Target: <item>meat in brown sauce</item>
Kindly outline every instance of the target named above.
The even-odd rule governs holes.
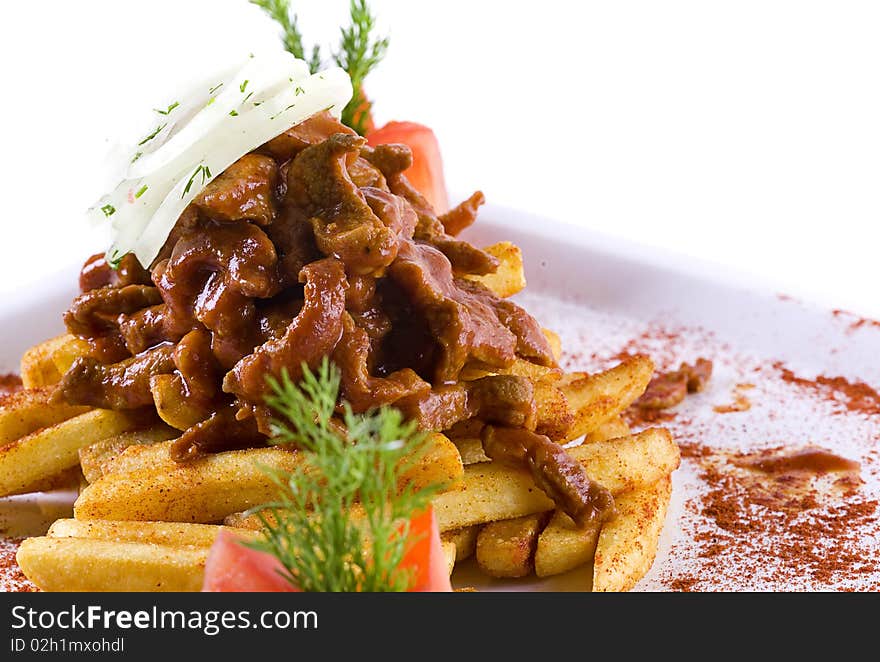
[[[401,145],[367,146],[365,141],[324,112],[289,130],[237,161],[207,186],[183,214],[148,272],[129,254],[114,271],[100,255],[87,261],[80,279],[82,292],[64,318],[69,331],[91,343],[91,355],[78,359],[64,377],[54,397],[70,402],[119,409],[151,408],[167,392],[186,405],[172,454],[177,461],[188,461],[207,453],[262,444],[269,432],[268,377],[299,379],[304,365],[314,368],[328,356],[341,370],[341,397],[357,412],[393,404],[424,429],[443,431],[474,420],[491,457],[529,468],[538,485],[578,522],[607,516],[613,509],[610,494],[592,483],[561,447],[535,431],[537,414],[532,382],[522,377],[492,375],[468,383],[459,379],[467,364],[499,372],[519,359],[555,368],[552,351],[538,323],[520,307],[465,277],[495,272],[499,260],[455,236],[473,222],[484,197],[479,192],[440,218],[401,173],[413,162],[409,149]]]

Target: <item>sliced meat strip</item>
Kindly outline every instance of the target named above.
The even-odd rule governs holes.
[[[252,416],[241,419],[236,415],[239,410],[236,405],[227,405],[216,411],[207,419],[186,430],[171,446],[170,454],[172,459],[178,462],[187,462],[195,460],[206,454],[251,447],[265,444],[265,436],[258,431],[256,421]]]
[[[324,142],[307,148],[297,155],[288,171],[288,186],[286,202],[295,205],[309,214],[317,248],[325,255],[336,257],[344,263],[349,273],[362,275],[381,272],[392,262],[397,253],[397,238],[393,229],[386,226],[373,212],[364,195],[352,181],[348,173],[347,164],[356,160],[365,142],[363,138],[346,134],[336,134]]]
[[[454,281],[449,260],[438,250],[430,245],[413,242],[402,242],[398,256],[389,271],[390,276],[401,288],[426,319],[441,348],[433,382],[441,384],[455,381],[465,363],[473,359],[498,367],[507,367],[515,360],[516,338],[499,320],[493,309],[482,297],[460,288]]]
[[[335,134],[341,134],[357,135],[355,131],[343,124],[328,112],[324,111],[315,115],[301,123],[297,124],[262,146],[257,151],[270,156],[280,163],[290,160],[307,147],[320,143]]]
[[[477,191],[461,203],[444,214],[439,216],[439,220],[447,234],[454,237],[475,222],[478,213],[479,207],[485,203],[485,197],[481,191]]]
[[[432,244],[447,256],[455,272],[460,274],[483,275],[495,272],[499,265],[499,260],[468,243],[457,240],[447,234],[444,227],[423,195],[410,184],[402,172],[412,164],[412,156],[409,148],[403,145],[388,144],[378,146],[371,150],[364,150],[365,157],[382,172],[385,177],[391,192],[407,201],[416,213],[418,221],[414,233],[415,238]]]
[[[485,290],[484,296],[488,297],[499,319],[517,338],[517,354],[533,363],[547,367],[553,367],[557,365],[551,346],[541,327],[533,317],[521,307],[507,299],[500,299],[490,292],[480,284],[464,280],[459,282],[460,286],[465,288]]]
[[[537,421],[537,408],[534,395],[534,387],[531,381],[523,377],[508,375],[495,375],[485,377],[466,383],[468,394],[468,404],[475,416],[487,423],[512,427],[520,427],[534,431]]]
[[[421,429],[435,431],[445,430],[462,421],[467,420],[472,417],[474,413],[469,406],[467,389],[461,384],[451,384],[443,386],[435,387],[429,391],[415,394],[398,400],[395,405],[404,415],[407,419],[415,421]]]
[[[267,342],[239,361],[225,377],[223,383],[223,391],[234,394],[251,403],[260,404],[270,388],[266,380],[268,376],[280,378],[282,370],[286,370],[293,381],[301,379],[303,362],[314,369],[322,358],[332,352],[342,336],[347,282],[343,264],[335,258],[326,258],[306,266],[301,273],[301,280],[305,282],[305,301],[302,309],[281,337]]]
[[[614,515],[614,501],[610,492],[590,479],[581,465],[567,454],[564,448],[544,436],[527,430],[487,425],[482,432],[481,437],[486,455],[494,460],[514,466],[524,466],[529,470],[537,486],[541,489],[555,502],[558,507],[580,524],[605,521]]]
[[[222,221],[250,220],[261,226],[270,224],[275,219],[274,196],[278,178],[278,168],[273,158],[256,154],[247,154],[231,165],[215,179],[209,183],[196,198],[193,203],[205,216],[213,220]]]
[[[152,285],[148,271],[141,266],[134,254],[129,253],[122,257],[117,269],[112,268],[107,261],[103,252],[92,256],[85,263],[80,273],[79,282],[80,289],[83,293],[96,289],[109,286],[122,287],[129,285]]]
[[[69,332],[75,335],[86,337],[100,335],[117,329],[119,314],[129,314],[147,307],[161,303],[162,299],[159,290],[154,287],[142,285],[129,285],[124,287],[107,287],[91,290],[77,297],[64,315],[64,322]]]
[[[173,357],[175,349],[174,345],[166,343],[122,362],[105,365],[90,357],[81,357],[76,360],[58,385],[53,397],[57,401],[117,410],[136,409],[154,404],[150,388],[150,378],[155,375],[172,373],[175,368]]]
[[[371,375],[368,368],[368,360],[371,344],[367,332],[357,327],[351,315],[346,313],[343,317],[343,335],[333,354],[333,360],[341,372],[340,399],[348,402],[354,412],[361,413],[375,407],[392,404],[405,397],[429,392],[432,386],[423,380],[411,369],[404,369],[393,372],[386,377],[376,377]]]
[[[161,263],[153,269],[157,284],[176,330],[196,328],[199,322],[212,332],[218,358],[225,367],[230,367],[252,350],[257,341],[253,337],[255,313],[254,298],[268,298],[277,293],[280,288],[277,272],[277,258],[273,244],[262,230],[249,222],[217,223],[185,235],[177,242],[167,263]]]

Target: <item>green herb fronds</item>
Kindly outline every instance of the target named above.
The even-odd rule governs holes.
[[[351,26],[342,29],[342,38],[340,51],[334,55],[334,59],[341,68],[348,72],[351,79],[353,90],[352,98],[342,113],[342,122],[355,130],[361,135],[365,133],[367,119],[370,115],[371,104],[366,98],[362,89],[365,78],[385,56],[389,43],[388,37],[377,39],[372,35],[375,25],[375,18],[371,13],[365,0],[350,0]]]
[[[320,46],[315,45],[312,50],[311,55],[308,59],[305,54],[305,49],[301,33],[298,26],[298,16],[291,11],[289,0],[250,0],[250,2],[264,10],[266,14],[278,23],[282,30],[282,39],[285,49],[296,57],[308,62],[310,70],[313,74],[321,68]]]
[[[363,84],[366,77],[385,56],[389,43],[388,37],[378,38],[374,37],[375,19],[365,0],[350,0],[350,25],[341,29],[341,40],[339,50],[333,54],[334,61],[350,75],[353,89],[352,98],[342,112],[341,121],[362,135],[365,133],[372,105],[363,93]],[[260,7],[281,26],[284,47],[296,57],[306,60],[302,36],[298,27],[296,14],[292,13],[289,0],[249,0]],[[320,49],[316,44],[308,61],[312,73],[318,72],[321,65]]]
[[[292,473],[268,472],[279,488],[279,499],[254,510],[263,524],[263,536],[248,546],[274,554],[286,569],[286,579],[304,591],[343,592],[406,591],[412,582],[411,572],[398,567],[410,545],[409,522],[412,515],[427,506],[440,485],[417,489],[410,484],[400,487],[401,478],[426,449],[426,437],[396,409],[387,407],[356,415],[345,402],[341,419],[335,418],[340,379],[338,369],[325,359],[315,373],[304,367],[303,381],[297,386],[284,373],[279,381],[269,379],[274,393],[266,400],[280,416],[272,425],[273,444],[294,444],[303,458],[301,468]]]

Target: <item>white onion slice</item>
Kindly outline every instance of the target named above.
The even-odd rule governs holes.
[[[236,71],[228,74],[212,88],[199,89],[162,116],[157,135],[137,147],[125,178],[112,192],[104,196],[88,210],[87,215],[93,221],[111,219],[114,239],[107,256],[112,263],[132,251],[146,268],[155,258],[182,212],[209,182],[244,155],[293,126],[324,110],[328,110],[337,117],[352,96],[349,76],[340,68],[332,68],[310,75],[306,64],[284,51],[270,55],[251,57]]]

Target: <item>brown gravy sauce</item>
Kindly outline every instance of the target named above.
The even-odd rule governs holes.
[[[822,474],[834,472],[841,472],[858,473],[861,465],[855,461],[844,458],[824,449],[816,448],[807,448],[787,453],[779,453],[772,455],[752,455],[747,457],[737,458],[732,461],[734,465],[768,474],[781,474],[797,472],[816,474]]]

